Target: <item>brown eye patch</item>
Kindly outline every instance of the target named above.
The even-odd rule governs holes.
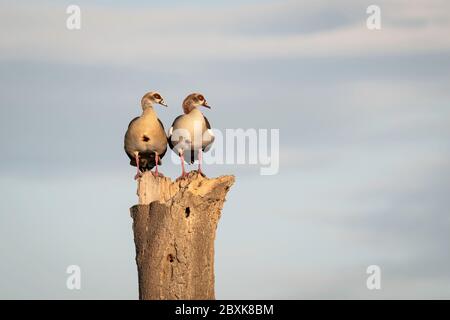
[[[161,99],[161,96],[158,94],[154,94],[154,98],[159,99]]]
[[[201,101],[205,100],[203,99],[205,98],[201,95],[198,95],[197,98]]]

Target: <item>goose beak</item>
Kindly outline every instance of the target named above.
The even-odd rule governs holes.
[[[211,107],[207,104],[206,100],[203,104],[203,106],[209,109],[211,109]]]
[[[164,100],[162,100],[158,103],[163,106],[168,107],[166,103],[165,104]]]

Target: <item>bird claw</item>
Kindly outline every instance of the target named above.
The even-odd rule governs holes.
[[[203,177],[205,178],[207,176],[201,171],[203,170],[199,170],[197,171],[198,173],[199,174]]]
[[[164,177],[164,175],[163,174],[159,172],[155,172],[151,171],[152,175],[155,177]]]
[[[187,178],[188,174],[188,173],[185,172],[181,174],[176,180],[177,181],[182,180],[186,178]]]

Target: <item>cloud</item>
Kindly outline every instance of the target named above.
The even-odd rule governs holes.
[[[381,31],[370,31],[365,27],[366,9],[355,1],[346,1],[331,5],[327,3],[303,4],[289,2],[223,7],[137,7],[116,7],[106,9],[100,6],[82,5],[82,31],[68,31],[65,27],[65,8],[54,4],[42,5],[2,5],[0,17],[4,25],[0,31],[2,40],[0,47],[2,53],[0,59],[21,59],[72,63],[138,65],[143,68],[157,68],[159,63],[174,61],[208,61],[314,57],[340,56],[351,57],[381,55],[404,55],[450,51],[450,42],[447,38],[450,28],[448,4],[434,0],[430,6],[418,1],[413,2],[421,9],[414,8],[412,3],[403,1],[394,3],[382,2],[383,26]],[[9,36],[12,31],[15,37]]]

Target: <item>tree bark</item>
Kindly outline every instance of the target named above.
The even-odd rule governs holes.
[[[154,177],[150,172],[146,172],[138,183],[139,204],[134,206],[130,209],[133,220],[133,227],[139,283],[139,299],[143,300],[152,299],[215,299],[214,282],[214,241],[217,227],[226,194],[234,182],[234,176],[223,176],[212,179],[204,178],[194,170],[184,179],[172,182],[169,178],[161,177]]]

